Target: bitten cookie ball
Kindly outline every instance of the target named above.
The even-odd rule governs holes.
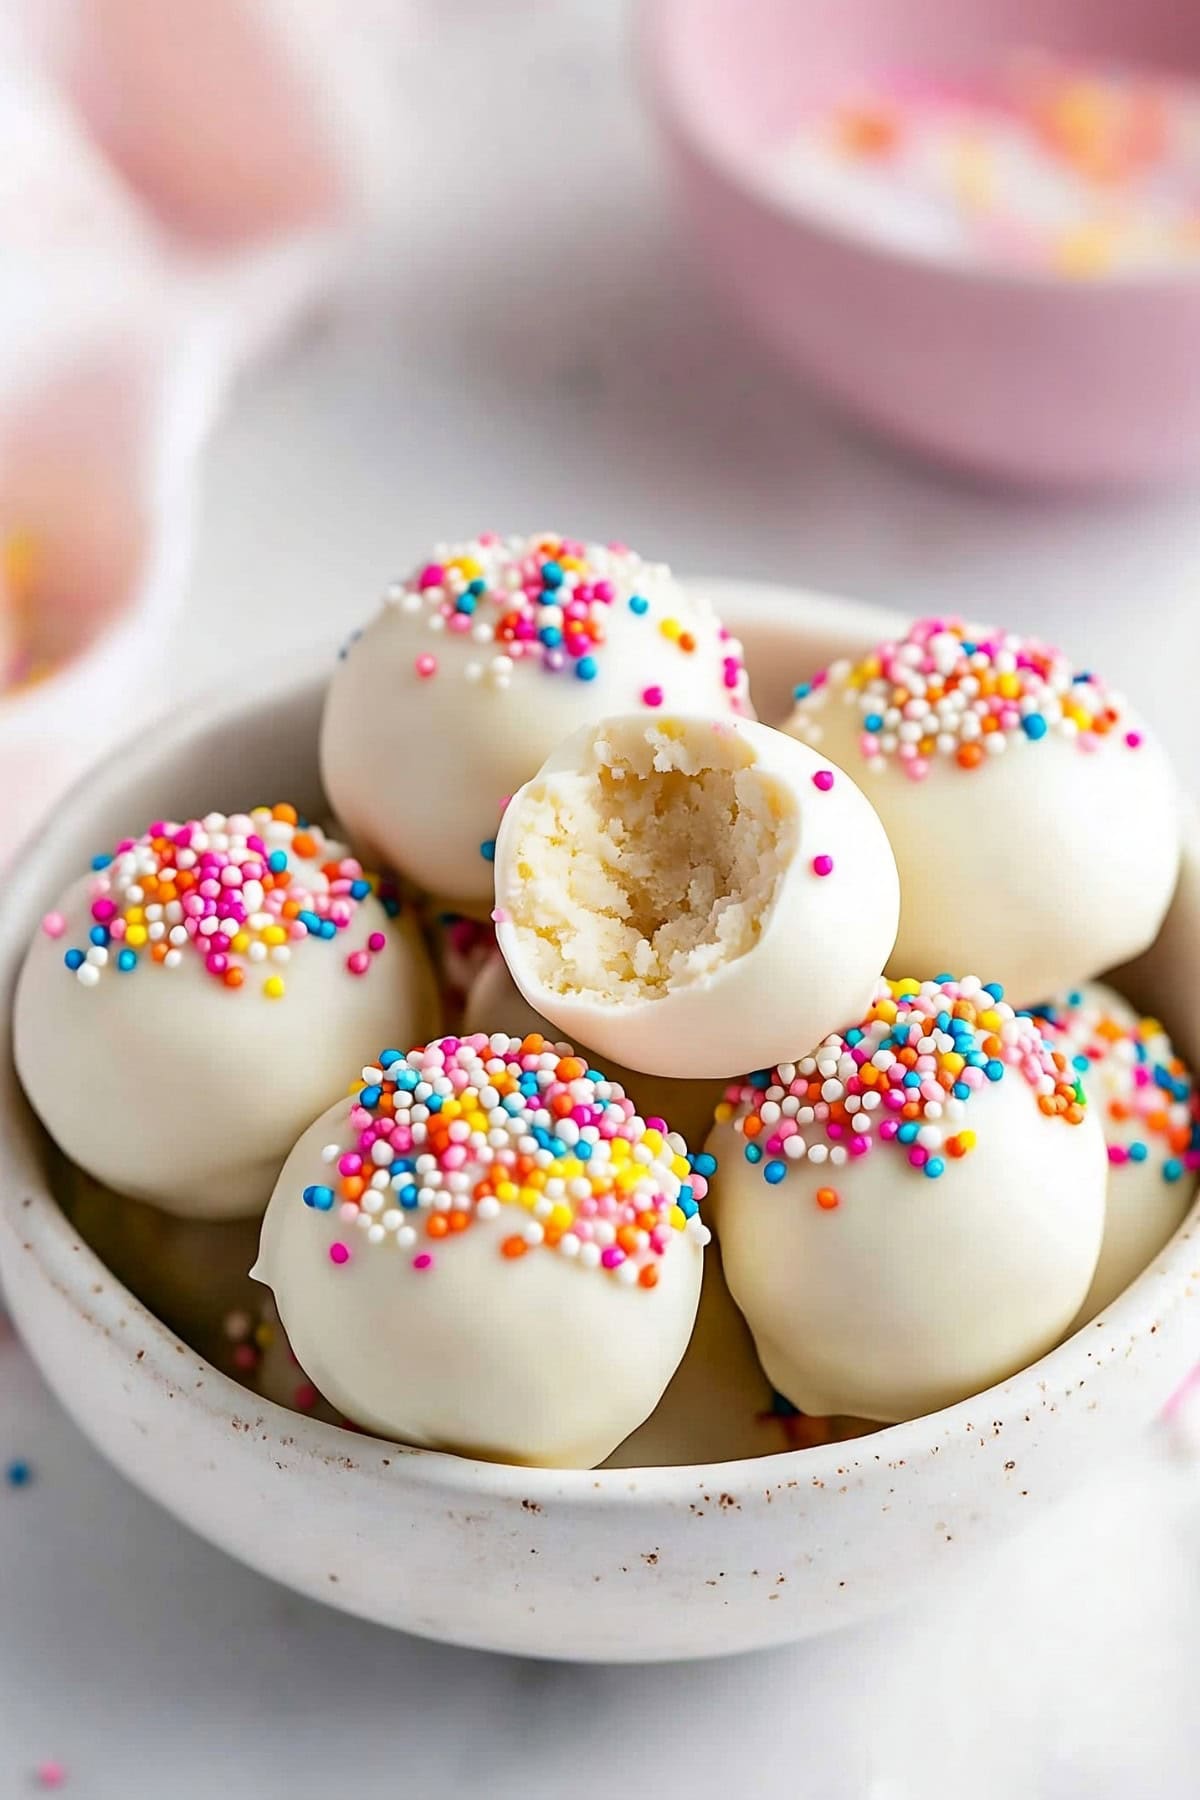
[[[496,940],[520,991],[564,1036],[634,1069],[679,1079],[724,1076],[812,1048],[840,1022],[863,1012],[894,941],[899,904],[896,864],[880,821],[851,779],[820,755],[760,723],[671,715],[654,720],[630,714],[585,727],[558,748],[507,808],[496,851]]]
[[[697,1311],[707,1230],[698,1216],[706,1178],[694,1171],[683,1139],[646,1122],[620,1088],[564,1049],[500,1033],[443,1039],[409,1053],[387,1050],[365,1069],[359,1094],[334,1106],[303,1135],[285,1166],[265,1217],[255,1276],[271,1287],[296,1358],[319,1390],[354,1423],[404,1442],[527,1465],[591,1467],[601,1461],[654,1410],[687,1347]]]
[[[324,782],[334,808],[358,842],[426,889],[471,910],[492,907],[492,848],[504,805],[563,737],[585,722],[618,711],[670,709],[732,715],[749,707],[740,645],[725,632],[705,599],[679,586],[664,565],[648,563],[624,546],[589,544],[546,533],[505,537],[490,533],[458,546],[440,545],[429,561],[389,590],[382,609],[347,650],[329,687],[320,748]]]
[[[229,1219],[260,1214],[295,1137],[385,1036],[422,1033],[433,1004],[432,974],[417,933],[345,848],[285,805],[179,823],[160,820],[96,860],[45,917],[20,976],[14,1014],[15,1060],[29,1101],[65,1154],[105,1186],[187,1218]]]
[[[1002,1379],[1049,1350],[1069,1327],[1094,1276],[1104,1228],[1106,1162],[1100,1125],[1068,1058],[1047,1043],[1032,1020],[1014,1014],[995,987],[969,977],[960,983],[885,982],[861,1023],[830,1038],[811,1056],[753,1073],[731,1086],[707,1145],[718,1161],[713,1202],[726,1279],[751,1328],[764,1368],[775,1386],[805,1413],[900,1421],[949,1405]]]
[[[892,841],[901,873],[901,918],[889,973],[925,978],[983,968],[993,973],[1014,1005],[1028,1006],[1144,951],[1157,935],[1176,885],[1180,853],[1179,791],[1165,752],[1123,700],[1092,672],[1077,669],[1058,651],[1012,633],[971,628],[954,619],[925,619],[857,663],[841,662],[796,690],[798,703],[786,729],[862,782]]]
[[[1099,1265],[1076,1322],[1081,1325],[1098,1314],[1146,1268],[1188,1214],[1200,1179],[1200,1102],[1193,1077],[1158,1020],[1143,1018],[1111,988],[1095,983],[1069,993],[1053,1005],[1038,1009],[1038,1022],[1045,1035],[1066,1055],[1085,1087],[1104,1133],[1109,1162],[1105,1232]]]

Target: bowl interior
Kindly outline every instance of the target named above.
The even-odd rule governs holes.
[[[969,72],[1025,48],[1194,74],[1200,71],[1200,9],[1178,5],[1176,0],[1147,0],[1134,7],[1120,0],[978,0],[660,0],[652,24],[656,60],[676,111],[694,135],[736,162],[749,165],[794,124],[800,108],[870,71],[911,68]]]

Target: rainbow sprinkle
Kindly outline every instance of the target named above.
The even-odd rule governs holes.
[[[282,973],[297,944],[305,940],[333,941],[351,924],[365,899],[376,895],[390,916],[399,909],[394,892],[331,843],[319,827],[304,823],[289,804],[228,816],[217,812],[183,824],[157,821],[139,838],[122,840],[113,852],[94,857],[87,945],[67,948],[63,963],[84,987],[95,987],[107,974],[131,974],[146,962],[167,969],[181,967],[187,957],[200,958],[208,975],[229,989],[241,989],[253,967],[263,968],[262,995],[281,999],[286,989]],[[363,976],[388,944],[385,932],[375,931],[345,960],[351,974]],[[61,912],[49,912],[42,920],[42,932],[54,941],[66,936],[69,924]]]
[[[385,603],[421,618],[430,634],[462,636],[480,647],[480,656],[461,669],[467,680],[507,689],[517,665],[530,662],[550,674],[568,674],[585,683],[596,680],[614,611],[622,607],[683,656],[695,654],[698,640],[685,623],[665,613],[677,591],[666,565],[648,563],[624,545],[586,543],[551,533],[509,536],[486,532],[463,544],[439,546],[432,560],[387,590]],[[722,682],[736,708],[749,693],[740,643],[721,628]],[[435,679],[440,670],[437,655],[427,651],[414,657],[413,672],[419,681]],[[663,706],[666,691],[655,683],[642,689],[642,702],[651,709]]]
[[[392,1245],[408,1255],[418,1273],[435,1267],[435,1246],[475,1224],[507,1216],[513,1223],[498,1242],[501,1255],[513,1260],[545,1247],[629,1285],[655,1287],[659,1262],[679,1233],[700,1247],[710,1240],[698,1211],[716,1163],[708,1156],[694,1156],[661,1118],[642,1119],[622,1089],[562,1044],[552,1045],[540,1036],[479,1035],[445,1038],[405,1054],[391,1048],[363,1072],[363,1085],[348,1113],[354,1147],[331,1143],[323,1152],[330,1180],[304,1188],[303,1203],[318,1212],[335,1214],[352,1238],[362,1234],[368,1246]],[[339,1268],[352,1263],[357,1249],[339,1238],[329,1246],[328,1257]]]
[[[1116,1015],[1097,992],[1083,990],[1069,993],[1063,1001],[1036,1012],[1037,1025],[1051,1041],[1061,1046],[1074,1070],[1081,1076],[1100,1115],[1108,1147],[1109,1164],[1118,1167],[1142,1164],[1155,1157],[1164,1180],[1172,1184],[1200,1172],[1200,1099],[1191,1072],[1176,1053],[1161,1024],[1155,1019]]]
[[[1043,1114],[1076,1125],[1083,1119],[1087,1099],[1066,1057],[1047,1043],[1034,1020],[1004,1003],[1000,985],[943,977],[936,981],[880,980],[873,1006],[859,1027],[828,1037],[815,1053],[799,1061],[756,1072],[731,1085],[716,1112],[717,1122],[729,1122],[745,1141],[744,1156],[771,1186],[783,1181],[797,1162],[835,1169],[886,1145],[903,1154],[909,1166],[934,1180],[946,1173],[947,1161],[969,1155],[977,1137],[967,1123],[972,1095],[1014,1072],[1028,1083]],[[841,1196],[833,1185],[818,1189],[815,1201],[824,1210],[836,1210]]]
[[[885,643],[857,664],[843,659],[793,691],[797,706],[788,730],[815,747],[823,737],[820,713],[835,691],[861,714],[859,749],[868,766],[879,772],[894,758],[912,780],[924,779],[938,758],[970,772],[1015,743],[1035,745],[1050,737],[1068,738],[1083,752],[1095,751],[1106,737],[1116,737],[1131,751],[1142,746],[1142,733],[1130,724],[1124,701],[1091,672],[1075,672],[1060,651],[1016,634],[970,628],[959,619],[929,618],[917,621],[902,639]]]

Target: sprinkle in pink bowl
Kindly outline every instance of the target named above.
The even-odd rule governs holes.
[[[643,0],[642,62],[684,207],[715,284],[785,359],[865,422],[916,450],[963,471],[1039,488],[1124,487],[1180,478],[1200,469],[1200,389],[1193,377],[1200,346],[1200,272],[1179,271],[1088,282],[920,257],[850,233],[775,196],[764,168],[806,105],[827,101],[868,73],[896,67],[975,71],[1028,45],[1065,58],[1200,78],[1200,13],[1165,0],[1058,0],[837,0]]]

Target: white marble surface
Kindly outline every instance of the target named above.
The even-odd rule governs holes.
[[[1200,748],[1200,516],[1196,495],[1054,506],[957,487],[866,442],[801,394],[714,309],[678,241],[628,74],[621,9],[602,0],[512,0],[505,8],[464,0],[454,9],[419,6],[397,74],[396,152],[402,229],[351,314],[295,349],[245,390],[208,456],[198,560],[177,642],[177,692],[353,624],[389,574],[440,535],[552,522],[583,534],[617,534],[686,568],[791,579],[921,610],[958,609],[1052,632],[1141,697],[1184,764],[1196,770]],[[589,1670],[519,1664],[395,1638],[290,1597],[202,1545],[126,1487],[63,1419],[13,1342],[0,1343],[0,1462],[27,1457],[37,1478],[27,1489],[0,1489],[0,1794],[35,1792],[38,1761],[59,1758],[79,1800],[287,1800],[319,1795],[593,1797],[620,1787],[667,1796],[862,1796],[890,1800],[967,1791],[944,1769],[933,1714],[923,1760],[875,1729],[878,1694],[913,1654],[907,1621],[772,1655],[689,1668]],[[1097,1765],[1059,1718],[1032,1744],[1039,1795],[1121,1794],[1117,1750]],[[1162,1797],[1192,1793],[1188,1746],[1173,1714],[1139,1756]],[[1172,1661],[1195,1669],[1194,1615],[1164,1625]],[[993,1712],[976,1684],[979,1729]]]

